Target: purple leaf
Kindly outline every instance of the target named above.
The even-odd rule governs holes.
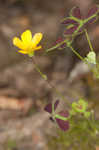
[[[66,43],[64,43],[58,48],[61,49],[62,49],[66,47],[67,46]]]
[[[69,128],[69,121],[67,119],[66,121],[56,118],[56,121],[59,127],[64,131],[68,130]],[[64,117],[68,117],[69,115],[68,111],[62,111],[58,113],[60,114],[59,115]]]
[[[50,103],[46,105],[44,109],[46,112],[51,113],[52,113],[52,103]],[[54,109],[55,111],[59,103],[59,100],[55,100],[57,101],[54,103]]]
[[[76,24],[76,25],[70,28],[65,30],[64,34],[67,35],[65,34],[69,35],[72,34],[77,30],[78,26],[78,24]]]
[[[52,113],[52,103],[50,103],[46,105],[44,109],[46,112],[51,113]]]
[[[97,16],[93,18],[88,21],[85,25],[91,24],[97,20]]]
[[[88,15],[85,17],[88,18],[98,12],[99,9],[97,5],[93,6],[88,12]]]
[[[73,9],[72,7],[71,14],[71,15],[79,19],[82,19],[81,12],[80,13],[80,8],[78,7],[74,7]]]
[[[66,25],[70,24],[74,24],[78,23],[74,20],[70,18],[67,18],[61,23]]]
[[[64,39],[60,37],[56,40],[55,44],[61,43]]]
[[[54,109],[55,111],[59,103],[59,99],[58,101],[57,99],[54,105]]]
[[[64,41],[64,38],[63,40],[60,36],[56,41],[56,44],[58,44]],[[57,48],[62,49],[66,47],[66,43],[65,42],[63,43]]]

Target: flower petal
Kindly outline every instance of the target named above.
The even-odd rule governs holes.
[[[21,37],[23,42],[26,44],[29,44],[27,43],[31,42],[32,38],[32,35],[30,30],[26,30],[26,31],[22,33]]]
[[[39,50],[43,47],[41,46],[37,46],[37,48],[36,46],[34,50]]]
[[[23,49],[23,44],[21,40],[19,38],[15,37],[13,39],[13,45],[14,45],[19,48],[22,49]]]
[[[18,52],[24,54],[28,54],[28,51],[23,50],[19,50]]]
[[[82,19],[81,12],[80,13],[80,8],[78,7],[74,7],[73,9],[72,7],[71,14],[69,14],[79,19]]]
[[[33,36],[32,40],[32,44],[33,42],[34,48],[38,43],[39,45],[39,43],[41,40],[43,36],[43,34],[41,33],[37,33]]]
[[[56,121],[59,127],[64,131],[68,130],[69,128],[69,121],[67,119],[66,121],[56,118]],[[64,117],[68,117],[69,115],[68,111],[62,111],[58,113],[60,114],[59,115]]]

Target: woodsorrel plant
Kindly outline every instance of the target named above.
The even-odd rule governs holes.
[[[73,102],[71,103],[67,101],[66,103],[68,107],[68,110],[63,109],[60,111],[56,113],[56,110],[59,104],[60,104],[60,100],[56,100],[55,102],[50,103],[45,106],[44,110],[50,114],[50,115],[49,119],[57,125],[58,125],[59,130],[58,128],[59,135],[55,139],[55,136],[52,141],[57,143],[50,149],[62,149],[71,148],[72,145],[72,150],[94,150],[97,144],[99,144],[99,120],[96,120],[94,112],[94,110],[90,110],[88,106],[88,102],[82,98],[77,101],[78,102]],[[98,5],[94,5],[88,12],[86,16],[82,16],[82,15],[79,8],[78,7],[74,7],[71,11],[69,15],[69,17],[65,18],[62,20],[62,24],[65,24],[66,28],[64,32],[62,37],[59,37],[56,41],[56,45],[46,50],[45,53],[50,53],[48,52],[55,50],[57,47],[60,51],[61,50],[66,47],[69,47],[78,58],[86,64],[87,64],[90,69],[93,73],[96,78],[99,78],[99,64],[97,60],[96,54],[91,43],[90,38],[88,34],[86,26],[87,26],[93,23],[98,19],[99,11],[99,7]],[[41,71],[38,65],[35,60],[35,51],[39,50],[43,47],[40,45],[39,47],[38,45],[42,38],[42,33],[36,33],[32,38],[32,34],[30,30],[26,30],[21,36],[21,41],[19,38],[15,37],[13,40],[13,44],[19,48],[20,49],[18,52],[25,54],[32,58],[35,69],[39,72],[41,76],[47,83],[52,89],[61,99],[66,101],[66,99],[53,85],[49,83],[47,76]],[[77,35],[84,33],[88,42],[90,49],[89,53],[87,54],[85,58],[80,55],[72,46],[72,43]]]

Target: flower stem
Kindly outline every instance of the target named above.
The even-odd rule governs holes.
[[[41,72],[40,68],[38,66],[35,62],[34,59],[32,59],[35,66],[36,71],[40,73],[41,77],[45,80],[47,80],[47,76]]]
[[[91,51],[95,51],[94,50],[92,46],[92,43],[91,42],[88,34],[87,29],[84,29],[87,40]]]
[[[58,96],[60,96],[64,101],[69,102],[68,101],[66,101],[66,98],[56,89],[57,88],[53,86],[55,85],[53,85],[48,81],[47,76],[43,73],[41,71],[34,58],[34,57],[33,55],[32,60],[34,65],[37,72],[39,72],[42,78],[46,81],[49,86],[49,88],[50,86],[52,90],[53,89]],[[66,105],[70,106],[70,104],[69,103]]]

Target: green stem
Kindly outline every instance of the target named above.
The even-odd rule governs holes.
[[[35,60],[34,59],[34,55],[32,61],[33,59],[33,63],[37,72],[39,72],[42,78],[46,81],[49,86],[50,87],[54,90],[56,94],[62,98],[62,99],[67,102],[67,105],[70,106],[70,103],[69,105],[68,101],[65,100],[67,99],[54,87],[55,86],[51,84],[48,80],[46,75],[40,71],[40,69],[38,65],[37,65]]]
[[[46,52],[52,51],[61,45],[61,44],[62,43],[58,44],[57,45],[46,50]]]
[[[52,114],[53,116],[55,112],[54,109],[54,103],[52,103]]]
[[[92,122],[95,122],[95,115],[93,110],[92,115]]]
[[[95,51],[94,50],[91,43],[87,30],[86,28],[85,31],[84,29],[85,33],[89,46],[91,51]]]
[[[45,51],[48,52],[49,52],[54,50],[60,46],[64,43],[67,43],[68,40],[67,39],[63,41],[50,48]]]
[[[67,119],[69,118],[61,116],[57,114],[56,113],[55,118],[65,121],[69,120]]]
[[[84,58],[71,46],[70,47],[71,49],[76,56],[81,60],[85,62]]]
[[[40,73],[41,77],[45,80],[47,80],[47,76],[41,72],[38,66],[36,65],[38,64],[34,64],[35,66],[36,71]]]
[[[87,121],[90,127],[94,132],[95,130],[95,128],[89,119],[87,119]]]

